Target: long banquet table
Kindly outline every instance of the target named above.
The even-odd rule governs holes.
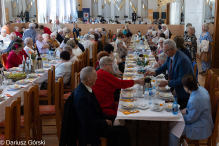
[[[13,100],[17,100],[18,97],[21,97],[21,105],[25,104],[24,103],[23,96],[24,98],[24,91],[30,90],[29,89],[29,88],[37,84],[40,86],[38,87],[40,87],[42,83],[48,79],[48,70],[51,68],[44,68],[42,69],[47,70],[43,73],[37,73],[38,75],[38,77],[33,79],[29,79],[30,81],[31,82],[25,85],[18,85],[22,88],[19,90],[9,90],[8,91],[9,87],[8,85],[2,92],[1,95],[5,95],[7,94],[11,95],[11,97],[7,97],[7,96],[0,100],[0,122],[2,122],[5,118],[5,110],[6,106],[10,105],[11,104]],[[55,64],[55,67],[57,67],[61,64],[60,61],[57,61],[57,64]]]
[[[159,112],[155,112],[151,110],[151,109],[153,105],[149,105],[149,108],[145,110],[137,109],[139,112],[126,115],[122,112],[119,110],[126,110],[120,105],[124,102],[121,100],[119,102],[119,103],[116,120],[121,121],[118,123],[124,123],[124,120],[133,120],[156,121],[170,121],[171,131],[173,134],[179,138],[181,137],[185,124],[183,117],[180,111],[176,114],[178,115],[173,115],[173,113],[171,112],[167,112],[164,108],[163,110]],[[137,103],[139,104],[146,103],[145,99],[143,98],[137,98]],[[152,52],[148,49],[145,51],[139,53],[150,55],[151,53]],[[163,92],[159,92],[159,95],[166,94],[173,94],[169,92],[171,91],[167,91]],[[162,99],[158,99],[158,103],[163,104],[166,102]],[[133,51],[129,51],[128,53],[133,55]],[[123,98],[121,95],[120,98],[120,99],[124,99]],[[138,143],[138,140],[136,140],[136,143]],[[143,92],[142,89],[141,92]],[[153,87],[153,84],[152,85]]]

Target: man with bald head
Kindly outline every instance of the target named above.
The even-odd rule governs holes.
[[[46,54],[47,52],[48,49],[49,51],[49,46],[50,48],[49,44],[46,43],[43,39],[42,35],[40,34],[38,34],[37,38],[36,45],[40,54]]]
[[[61,24],[57,18],[55,22],[56,23],[54,23],[52,28],[52,32],[56,32],[57,33],[59,29],[64,29],[62,28],[66,27],[62,22]]]
[[[113,121],[115,120],[115,116],[111,116],[111,117],[108,116],[103,113],[99,103],[93,91],[92,92],[92,88],[95,84],[95,82],[97,78],[97,74],[94,68],[89,66],[84,68],[81,71],[80,77],[81,81],[75,91],[73,92],[72,93],[74,97],[73,101],[73,105],[75,112],[74,118],[77,120],[78,133],[78,140],[79,146],[83,146],[88,145],[90,144],[95,146],[99,145],[99,141],[100,137],[113,138],[114,144],[112,145],[117,146],[131,146],[131,144],[128,130],[125,127],[121,126],[113,126]]]

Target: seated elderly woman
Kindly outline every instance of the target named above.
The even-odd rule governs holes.
[[[97,72],[100,68],[99,62],[102,57],[106,56],[110,56],[110,54],[106,51],[101,51],[97,54],[97,58],[98,60],[95,67],[95,69]]]
[[[90,35],[90,39],[93,43],[97,43],[95,41],[95,36],[94,35]]]
[[[89,59],[92,59],[93,57],[92,53],[93,55],[93,47],[94,43],[90,40],[90,35],[89,34],[85,34],[84,36],[85,42],[84,43],[84,47],[85,49],[89,49],[90,52]]]
[[[74,54],[75,56],[79,56],[82,55],[82,51],[80,50],[81,49],[76,46],[75,40],[73,38],[70,38],[70,40],[68,40],[66,44],[72,47],[72,54]],[[77,47],[77,48],[76,48]]]
[[[213,119],[212,121],[211,102],[210,97],[208,92],[204,87],[200,86],[198,86],[198,82],[196,76],[193,74],[186,74],[182,79],[182,84],[184,88],[185,91],[190,94],[190,97],[186,108],[181,111],[182,114],[185,122],[185,126],[182,135],[184,135],[188,138],[192,140],[197,140],[206,139],[210,136],[211,136],[214,126]],[[170,131],[169,142],[169,146],[179,146],[180,144],[180,139],[177,137]]]
[[[69,38],[65,38],[62,42],[59,47],[60,52],[62,52],[63,48],[68,44],[66,44],[68,40],[71,40]]]
[[[75,47],[78,51],[78,53],[79,51],[81,56],[83,51],[84,52],[85,51],[84,46],[80,43],[79,42],[77,39],[73,39],[75,42]]]
[[[159,45],[157,49],[155,50],[157,51],[152,52],[152,56],[153,54],[154,56],[158,61],[158,55],[162,53],[163,53],[163,44],[165,40],[164,38],[160,38],[158,41]]]
[[[78,60],[77,56],[75,56],[72,52],[72,47],[68,45],[66,45],[63,49],[63,51],[65,51],[69,52],[70,56],[70,61],[73,63]]]
[[[60,58],[62,61],[62,62],[55,70],[55,80],[57,80],[61,77],[63,77],[63,82],[66,86],[70,81],[71,75],[71,70],[72,62],[70,60],[70,53],[67,51],[62,51],[60,54]]]
[[[152,35],[153,30],[148,30],[148,34],[147,38],[150,39],[154,38],[153,37],[153,33]]]
[[[95,32],[93,28],[89,29],[89,30],[88,34],[91,35],[93,35]]]
[[[161,66],[165,63],[167,59],[167,55],[164,53],[162,53],[158,55],[158,61],[154,66],[155,68],[159,68]],[[163,72],[164,76],[165,74],[165,79],[168,80],[168,71]]]
[[[21,38],[22,38],[22,35],[20,31],[19,33],[19,27],[17,26],[14,27],[16,35]]]
[[[26,38],[25,38],[24,42],[26,45],[24,48],[25,51],[28,56],[29,56],[31,55],[29,54],[34,52],[33,47],[33,43],[32,38],[28,37]]]
[[[116,115],[117,113],[117,111],[118,105],[115,104],[114,97],[115,99],[114,94],[117,88],[118,89],[123,89],[134,86],[134,84],[138,84],[142,85],[144,84],[144,80],[143,79],[135,80],[121,80],[111,74],[110,74],[113,69],[113,59],[110,57],[106,56],[101,58],[99,63],[100,65],[100,70],[97,71],[97,79],[94,86],[92,88],[96,97],[99,102],[103,112],[104,113],[110,116],[112,115]]]
[[[4,43],[10,43],[11,42],[10,35],[7,34],[7,30],[6,29],[2,29],[1,31],[0,40],[3,40]]]
[[[9,69],[13,67],[18,67],[21,63],[22,65],[22,59],[19,55],[19,54],[23,47],[21,43],[19,43],[15,42],[12,46],[12,50],[9,54],[8,58],[7,59],[7,67],[5,68]]]
[[[124,59],[127,55],[128,51],[127,50],[124,46],[122,40],[117,39],[116,42],[117,48],[116,53],[118,53],[120,58],[120,59]]]
[[[175,42],[178,50],[182,51],[191,61],[192,63],[192,58],[191,54],[184,44],[184,38],[181,36],[175,36],[173,39]]]
[[[169,39],[169,30],[166,24],[162,24],[161,26],[162,28],[163,33],[164,32],[166,40],[167,39]]]
[[[53,47],[51,48],[55,48],[54,49],[59,47],[60,45],[58,41],[56,39],[57,36],[56,33],[51,33],[50,36],[50,38],[47,43],[51,45]]]

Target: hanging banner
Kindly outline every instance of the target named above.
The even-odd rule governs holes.
[[[90,20],[90,8],[82,8],[83,14],[83,22],[86,22],[89,18]]]

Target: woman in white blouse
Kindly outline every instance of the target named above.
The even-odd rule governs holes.
[[[0,37],[0,40],[3,40],[4,43],[10,43],[11,42],[10,35],[7,34],[7,30],[6,29],[2,29]]]
[[[26,45],[24,48],[25,51],[28,56],[30,56],[30,52],[34,52],[33,47],[33,43],[32,38],[28,37],[26,38],[25,38],[24,42]]]
[[[75,40],[72,38],[71,39],[67,41],[66,45],[68,45],[72,47],[72,54],[76,55],[74,56],[78,56],[82,55],[82,52],[80,48],[78,50],[77,47]]]
[[[66,45],[63,49],[63,51],[65,51],[69,52],[70,56],[70,60],[73,64],[75,61],[78,61],[77,55],[76,57],[72,52],[72,47],[68,45]]]
[[[69,62],[70,58],[70,53],[66,51],[62,51],[60,54],[60,59],[61,57],[62,62],[55,70],[55,80],[57,80],[61,77],[63,77],[63,81],[66,86],[69,82],[70,84],[71,72],[71,68],[72,64],[70,60]]]
[[[162,24],[161,26],[162,28],[163,33],[164,32],[166,40],[167,39],[169,39],[169,30],[166,24]]]

